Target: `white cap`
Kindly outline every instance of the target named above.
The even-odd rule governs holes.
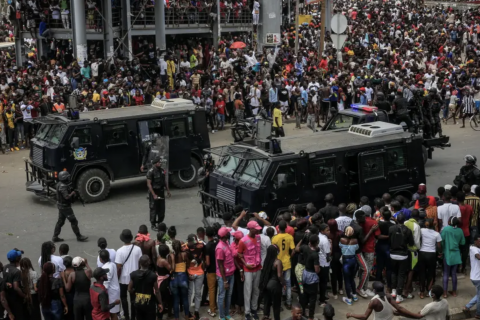
[[[444,186],[445,190],[449,190],[453,187],[451,186],[453,185],[447,184]]]
[[[471,188],[471,192],[474,193],[475,193],[475,191],[478,186],[479,185],[472,185]]]
[[[74,258],[73,258],[72,262],[72,266],[75,267],[79,267],[84,261],[84,259],[78,256]]]

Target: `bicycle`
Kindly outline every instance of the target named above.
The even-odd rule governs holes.
[[[477,110],[470,118],[469,122],[472,129],[476,131],[480,131],[480,127],[479,126],[480,120],[479,113]]]

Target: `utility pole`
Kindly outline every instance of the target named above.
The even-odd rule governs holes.
[[[295,26],[295,55],[298,56],[299,46],[299,0],[296,0],[296,7]]]
[[[320,38],[320,42],[318,52],[318,59],[321,60],[324,47],[325,37],[325,31],[326,11],[326,1],[328,0],[322,0],[321,19]]]

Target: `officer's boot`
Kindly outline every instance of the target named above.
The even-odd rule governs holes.
[[[76,225],[72,224],[72,229],[75,234],[77,238],[77,241],[83,242],[87,240],[89,238],[86,236],[81,235],[78,225]]]

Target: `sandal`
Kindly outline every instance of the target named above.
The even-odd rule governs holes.
[[[456,291],[448,291],[448,293],[450,293],[453,297],[457,297],[457,295]]]
[[[420,294],[419,292],[419,297],[420,299],[424,299],[425,297],[423,292],[421,292]]]

